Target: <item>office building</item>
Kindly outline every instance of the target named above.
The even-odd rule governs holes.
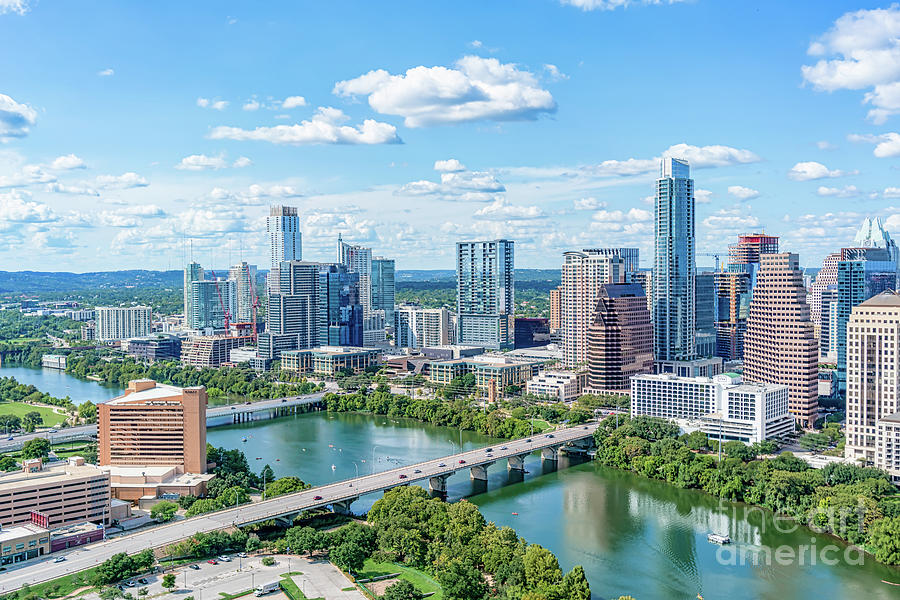
[[[41,459],[25,460],[22,471],[0,474],[0,522],[5,527],[31,523],[31,512],[38,512],[46,517],[49,528],[87,521],[98,523],[109,523],[110,483],[108,474],[94,466],[85,464],[81,457],[71,457],[68,461],[46,467]]]
[[[583,252],[588,254],[622,258],[623,264],[623,278],[625,283],[630,283],[634,282],[634,274],[639,271],[639,248],[618,247],[616,248],[598,248],[584,249]]]
[[[300,229],[300,221],[296,207],[284,206],[272,206],[267,220],[267,232],[269,237],[270,253],[270,271],[269,276],[270,280],[278,280],[277,272],[282,262],[289,261],[302,260],[302,241]]]
[[[192,329],[199,331],[225,331],[226,315],[229,322],[235,322],[234,316],[237,311],[236,282],[233,280],[212,279],[191,282],[191,304],[188,310],[189,322],[193,325]]]
[[[413,305],[399,305],[395,311],[394,327],[395,347],[414,350],[424,347],[435,346],[442,346],[450,344],[450,335],[451,329],[449,317],[449,311],[445,308],[428,309]]]
[[[837,363],[837,344],[838,338],[837,333],[839,308],[837,284],[819,291],[820,303],[819,317],[820,323],[818,330],[819,348],[819,357],[822,362]]]
[[[514,345],[516,349],[544,346],[550,343],[550,333],[549,320],[545,318],[529,317],[516,317],[514,331]]]
[[[365,313],[372,309],[372,248],[350,244],[343,241],[339,233],[337,244],[336,263],[345,267],[350,272],[358,274],[359,284],[359,297]]]
[[[526,382],[526,393],[540,397],[545,397],[557,402],[572,402],[580,396],[587,385],[588,375],[586,371],[575,372],[571,371],[544,371]]]
[[[152,330],[151,322],[152,312],[150,306],[134,306],[132,307],[97,307],[96,339],[103,342],[116,341],[130,338],[148,336]]]
[[[900,296],[894,291],[882,293],[864,301],[853,308],[847,325],[846,434],[845,457],[887,470],[895,482],[900,481],[900,448],[897,430],[900,425],[900,385],[897,380],[900,368]]]
[[[233,349],[253,345],[255,339],[250,335],[209,335],[207,336],[194,336],[182,342],[181,355],[181,364],[202,368],[217,368],[230,361],[230,353]]]
[[[127,340],[126,354],[144,362],[151,363],[162,361],[180,360],[182,339],[175,335],[161,333],[142,338],[135,338]]]
[[[750,305],[744,351],[744,378],[748,381],[788,385],[790,394],[790,410],[795,419],[809,428],[814,424],[818,414],[818,344],[810,318],[803,278],[797,254],[789,253],[761,254],[757,280]]]
[[[195,329],[198,327],[193,323],[191,309],[194,304],[192,283],[196,281],[204,281],[204,272],[203,268],[199,263],[192,261],[184,268],[183,287],[183,308],[185,320],[185,325],[190,329]]]
[[[318,299],[317,304],[318,328],[318,346],[354,346],[358,347],[363,345],[363,307],[360,296],[359,273],[349,271],[345,265],[320,265],[318,276]]]
[[[371,264],[371,310],[382,310],[385,314],[385,321],[389,326],[394,320],[395,296],[396,289],[395,280],[395,260],[383,257],[374,257]]]
[[[437,385],[449,385],[454,378],[471,373],[475,376],[476,388],[486,393],[492,402],[510,386],[524,387],[527,381],[538,375],[543,369],[545,361],[522,359],[501,355],[489,355],[485,354],[467,358],[431,361],[427,363],[428,380]]]
[[[256,265],[251,265],[244,261],[231,267],[229,271],[228,280],[233,281],[235,297],[234,305],[235,311],[230,320],[239,323],[250,323],[253,319],[253,310],[256,293],[255,289],[257,273]]]
[[[169,466],[181,473],[206,473],[206,419],[207,393],[204,387],[180,388],[161,384],[148,379],[130,381],[124,394],[98,406],[98,465],[103,466]]]
[[[386,331],[385,310],[371,310],[364,313],[363,320],[363,346],[369,347],[385,345],[387,341]]]
[[[793,419],[789,411],[789,389],[784,385],[744,382],[738,374],[730,373],[711,377],[677,377],[669,374],[639,375],[631,379],[631,416],[649,416],[685,422],[698,427],[713,439],[725,441],[739,441],[749,444],[785,435],[794,430]]]
[[[625,284],[607,284],[600,287],[593,320],[588,332],[588,387],[594,392],[628,392],[632,376],[653,372],[653,332],[643,290],[638,283]]]
[[[715,281],[717,273],[713,271],[705,271],[696,273],[695,278],[695,306],[696,314],[695,319],[697,333],[715,333],[716,313],[717,302]]]
[[[694,181],[690,178],[690,168],[687,161],[668,157],[662,160],[660,176],[656,184],[655,213],[655,250],[652,280],[654,343],[655,358],[660,361],[687,360],[694,358],[695,346],[695,214]]]
[[[633,274],[633,281],[642,286],[647,302],[647,308],[652,317],[653,312],[652,289],[652,270],[641,270]]]
[[[625,260],[614,252],[604,252],[598,250],[573,251],[565,252],[561,276],[561,329],[563,356],[563,367],[570,368],[587,365],[588,351],[588,329],[593,321],[601,287],[606,284],[625,283]]]
[[[277,358],[278,352],[283,349],[299,349],[310,348],[318,345],[319,335],[319,274],[324,265],[320,263],[301,261],[286,261],[279,266],[279,282],[273,282],[268,300],[267,313],[267,340],[263,341],[263,333],[260,337],[260,356],[269,359]],[[270,356],[264,352],[264,346],[276,353]]]
[[[284,351],[281,356],[281,370],[292,372],[300,374],[313,374],[323,376],[333,376],[339,372],[348,370],[357,373],[361,372],[370,367],[380,364],[382,355],[378,349],[341,346],[342,347],[323,347],[304,350]]]
[[[458,326],[457,342],[464,345],[477,345],[492,349],[512,349],[514,345],[514,320],[515,307],[514,292],[514,241],[500,239],[489,241],[460,242],[456,243],[457,304]]]
[[[724,368],[723,359],[719,357],[706,357],[689,360],[655,361],[654,370],[655,374],[667,374],[679,377],[713,377],[724,373]]]
[[[30,522],[22,525],[10,527],[0,527],[0,566],[4,567],[24,562],[50,553],[50,530]]]
[[[561,315],[561,307],[562,287],[557,287],[550,290],[549,295],[549,309],[550,311],[549,324],[551,331],[560,331],[562,318]]]
[[[808,302],[810,305],[810,312],[811,320],[816,327],[820,327],[822,323],[822,295],[825,290],[831,288],[837,289],[838,277],[838,266],[841,260],[841,252],[829,254],[824,260],[822,268],[817,273],[814,281],[809,287]]]

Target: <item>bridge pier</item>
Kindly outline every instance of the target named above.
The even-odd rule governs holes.
[[[350,514],[350,507],[353,501],[357,500],[359,498],[351,498],[343,501],[332,503],[332,509],[336,514],[340,514],[345,515]]]
[[[429,478],[429,490],[436,493],[445,494],[446,492],[446,483],[450,475],[446,474],[447,475],[441,475]]]
[[[525,459],[528,455],[527,453],[525,454],[514,455],[507,458],[508,465],[507,466],[508,470],[515,471],[525,471]]]
[[[494,464],[494,462],[484,464],[470,467],[470,478],[474,480],[479,480],[488,481],[487,473],[488,467]]]
[[[558,461],[558,453],[563,444],[559,444],[543,448],[542,447],[541,454],[542,460],[554,461]]]

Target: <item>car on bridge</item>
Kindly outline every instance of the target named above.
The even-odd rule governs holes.
[[[415,469],[414,472],[414,474],[420,474],[421,472],[421,470],[419,469]]]
[[[448,466],[446,464],[442,462],[443,463],[439,463],[438,467],[444,467]]]
[[[321,496],[317,495],[312,498],[316,501],[322,500],[323,498]]]
[[[400,474],[399,477],[399,479],[405,479],[408,477],[404,474]]]
[[[461,459],[457,462],[460,464],[465,464],[466,462],[465,460]]]

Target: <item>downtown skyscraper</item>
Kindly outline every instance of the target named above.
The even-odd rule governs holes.
[[[267,232],[269,237],[270,261],[269,289],[276,285],[279,279],[277,272],[282,262],[297,260],[302,260],[302,241],[300,229],[300,221],[297,208],[289,206],[272,206],[266,222]]]
[[[687,161],[668,157],[662,160],[660,174],[656,184],[654,248],[655,254],[652,278],[653,325],[654,329],[653,342],[656,361],[689,360],[695,357],[696,314],[695,309],[695,212],[694,181],[690,177],[690,168]]]
[[[459,344],[479,346],[496,350],[512,349],[514,345],[514,242],[510,240],[500,240],[461,242],[456,243],[456,255],[458,334],[457,340]]]

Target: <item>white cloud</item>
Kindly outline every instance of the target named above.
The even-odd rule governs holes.
[[[60,156],[53,160],[50,165],[51,169],[60,170],[81,169],[86,167],[84,161],[79,157],[73,154],[69,154]]]
[[[20,16],[26,14],[30,8],[27,0],[0,0],[0,14],[12,13],[20,15]]]
[[[24,165],[19,172],[13,173],[12,175],[0,176],[0,188],[6,188],[21,187],[33,184],[48,183],[56,181],[56,177],[44,171],[40,165]]]
[[[855,185],[847,185],[842,188],[821,186],[817,190],[817,195],[827,197],[847,198],[859,195],[860,192]]]
[[[95,189],[87,186],[79,185],[66,185],[56,182],[50,182],[45,187],[45,191],[52,193],[79,195],[98,196],[101,194]]]
[[[754,189],[738,185],[728,186],[727,190],[729,194],[741,200],[746,200],[755,198],[760,195],[759,191]]]
[[[857,171],[851,171],[833,170],[829,169],[823,164],[813,161],[799,162],[794,165],[788,173],[788,177],[796,181],[806,181],[827,178],[833,178],[857,174]]]
[[[112,68],[108,68],[98,72],[97,75],[101,77],[106,77],[113,76],[115,72]]]
[[[16,223],[20,224],[47,223],[57,221],[59,218],[47,204],[31,201],[31,194],[22,190],[13,190],[5,193],[0,193],[0,227],[4,223]]]
[[[557,81],[570,79],[568,75],[560,71],[556,65],[552,64],[544,64],[544,70],[551,81]]]
[[[821,150],[833,150],[837,148],[837,146],[827,141],[824,140],[816,142],[817,148]]]
[[[600,201],[593,197],[577,199],[574,202],[574,210],[597,210],[606,207],[606,202]]]
[[[706,227],[717,231],[724,230],[730,231],[756,228],[760,226],[759,220],[754,216],[749,214],[745,214],[742,209],[736,207],[722,209],[704,219],[702,223]],[[750,210],[750,206],[745,204],[748,213]]]
[[[232,164],[232,168],[242,168],[247,167],[253,164],[252,160],[245,156],[241,156],[235,160]]]
[[[199,171],[204,170],[218,170],[226,167],[227,163],[222,155],[216,156],[209,156],[202,154],[195,154],[183,158],[175,167],[176,169],[183,170]]]
[[[153,204],[141,204],[137,205],[129,205],[116,210],[117,212],[135,216],[150,217],[163,217],[167,214],[160,206]]]
[[[196,101],[196,106],[203,108],[210,108],[221,111],[228,107],[229,102],[222,100],[212,100],[202,97],[198,97]]]
[[[454,172],[465,171],[466,167],[458,159],[448,159],[446,160],[437,160],[434,164],[434,170],[441,172]]]
[[[702,204],[709,204],[712,200],[713,192],[709,190],[703,189],[694,189],[695,202]],[[654,198],[651,195],[651,202]]]
[[[881,158],[886,158],[900,155],[900,134],[893,132],[889,132],[880,135],[862,134],[852,134],[848,135],[848,140],[852,142],[862,142],[876,144],[873,152],[874,156]]]
[[[885,198],[900,198],[900,187],[886,187],[881,195]]]
[[[599,210],[593,216],[593,220],[597,222],[643,222],[650,221],[654,215],[645,209],[632,208],[627,211],[617,210]]]
[[[686,0],[559,0],[563,5],[570,5],[581,9],[584,11],[591,11],[595,10],[608,11],[614,10],[620,8],[626,8],[633,5],[651,5],[674,4]]]
[[[368,119],[359,126],[340,125],[349,119],[340,109],[320,107],[312,118],[299,124],[257,128],[252,130],[222,126],[214,128],[208,136],[212,139],[228,139],[242,141],[265,141],[277,144],[307,145],[316,144],[374,144],[401,143],[394,126],[389,124]]]
[[[38,249],[45,251],[57,251],[70,250],[78,247],[75,235],[72,231],[64,231],[55,230],[51,231],[37,231],[31,236],[30,245]]]
[[[104,188],[125,189],[149,186],[149,182],[143,177],[133,172],[128,172],[121,175],[103,175],[97,176],[96,181],[98,185]]]
[[[241,108],[245,111],[255,111],[259,109],[262,105],[255,99],[251,99],[245,103]]]
[[[35,125],[37,116],[37,111],[26,104],[20,104],[7,95],[0,94],[0,141],[9,138],[14,138],[25,137],[29,132],[31,126]]]
[[[672,146],[663,153],[663,157],[674,157],[688,160],[692,168],[722,167],[731,165],[752,163],[760,161],[760,157],[748,150],[721,145],[695,146],[684,143],[680,143]]]
[[[490,204],[483,207],[475,212],[475,216],[483,219],[504,221],[507,220],[526,220],[542,218],[546,216],[542,210],[536,206],[521,206],[509,204],[506,198],[499,197]]]
[[[384,70],[371,71],[357,78],[336,83],[333,92],[341,96],[367,95],[369,104],[378,113],[402,116],[408,128],[486,120],[503,121],[536,119],[540,114],[556,112],[556,103],[549,91],[541,88],[535,76],[511,63],[504,64],[493,58],[466,56],[456,62],[454,67],[414,67],[399,75],[393,75]]]
[[[882,123],[890,116],[900,111],[900,6],[896,3],[885,9],[861,10],[846,13],[837,19],[831,29],[810,45],[808,52],[811,56],[823,56],[813,65],[805,65],[801,68],[804,79],[820,91],[833,91],[843,89],[858,90],[872,88],[864,96],[864,102],[873,105],[866,118],[876,123]]]
[[[108,227],[123,228],[137,227],[141,222],[135,217],[122,214],[120,211],[102,211],[96,215],[100,225]]]
[[[286,109],[291,109],[306,106],[307,103],[305,98],[302,96],[291,96],[284,99],[281,104],[281,108]]]

